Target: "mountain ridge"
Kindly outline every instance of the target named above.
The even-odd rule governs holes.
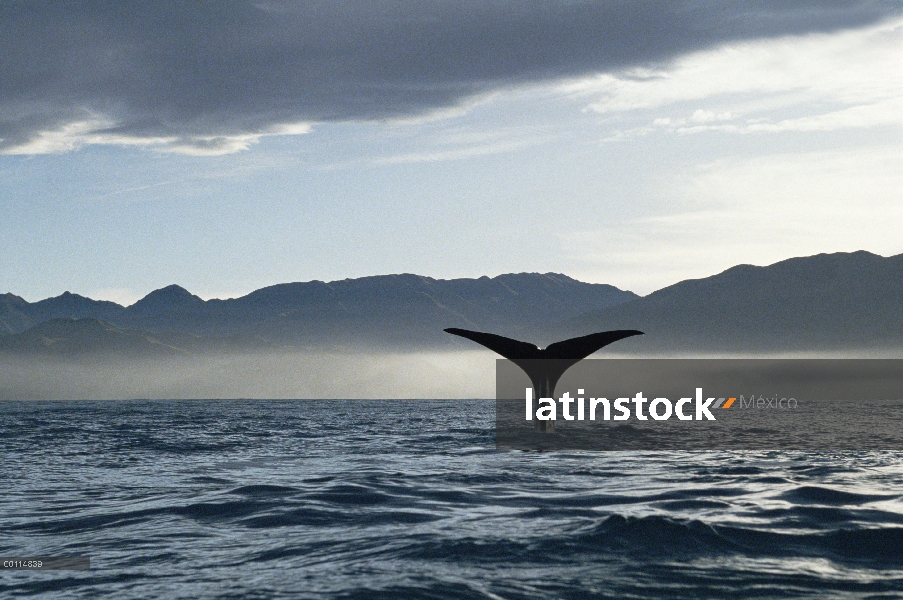
[[[155,333],[176,333],[218,338],[262,338],[279,346],[344,345],[360,343],[392,346],[449,344],[442,330],[448,325],[497,329],[509,335],[519,335],[539,321],[572,318],[589,310],[635,299],[637,295],[606,284],[587,284],[560,274],[522,273],[472,279],[443,280],[411,274],[385,275],[327,282],[315,281],[278,284],[265,287],[238,298],[203,300],[175,284],[154,291],[129,307],[67,294],[31,304],[7,300],[8,310],[0,313],[0,320],[7,333],[19,333],[51,317],[99,318],[118,327]]]
[[[749,352],[860,348],[903,348],[903,254],[887,257],[861,251],[790,258],[767,266],[737,265],[709,277],[680,281],[643,297],[605,284],[588,284],[558,273],[524,273],[466,279],[443,280],[407,273],[331,281],[292,282],[263,287],[239,298],[203,300],[176,284],[154,291],[129,307],[67,293],[31,304],[11,293],[0,295],[0,328],[8,339],[29,331],[35,318],[95,318],[128,335],[137,334],[189,352],[270,348],[401,349],[467,347],[466,343],[441,332],[448,327],[483,330],[544,345],[557,340],[603,330],[639,329],[647,335],[619,342],[617,352]]]
[[[609,329],[636,328],[647,331],[645,347],[663,350],[789,350],[819,348],[903,346],[903,254],[885,257],[862,251],[789,258],[767,266],[737,265],[711,277],[681,281],[624,305],[591,312],[569,321],[562,329],[574,333],[589,328]],[[625,350],[638,345],[636,341],[629,340],[624,343]]]

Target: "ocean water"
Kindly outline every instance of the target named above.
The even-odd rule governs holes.
[[[0,598],[488,598],[903,598],[903,452],[794,453],[790,452],[548,452],[496,451],[493,401],[88,401],[74,402],[0,402],[0,556],[89,556],[92,568],[81,571],[0,571]]]

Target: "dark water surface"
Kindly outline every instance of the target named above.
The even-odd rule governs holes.
[[[132,401],[110,402],[0,403],[0,556],[89,555],[92,568],[86,571],[0,572],[0,597],[9,598],[667,598],[903,597],[903,452],[800,453],[630,452],[611,453],[495,451],[493,401]]]

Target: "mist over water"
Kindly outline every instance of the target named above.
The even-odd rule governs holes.
[[[428,351],[408,353],[346,351],[268,352],[157,358],[19,357],[0,357],[0,400],[155,399],[263,398],[278,399],[316,398],[493,398],[495,393],[495,357],[487,352],[476,351]]]
[[[279,399],[377,399],[381,398],[416,399],[495,398],[495,355],[483,350],[426,350],[414,352],[395,352],[380,350],[335,349],[334,351],[310,350],[215,353],[165,357],[100,356],[0,355],[0,400],[232,399],[237,398]],[[607,350],[597,356],[608,358],[901,358],[903,350],[851,349],[825,352],[726,353],[722,352],[658,352],[628,353]]]

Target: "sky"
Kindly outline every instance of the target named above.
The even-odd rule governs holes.
[[[605,1],[270,1],[248,2],[6,2],[0,7],[0,288],[34,301],[67,291],[126,304],[174,282],[205,298],[240,296],[267,285],[407,272],[438,278],[493,276],[513,272],[556,272],[645,294],[687,278],[707,277],[740,263],[764,265],[795,256],[863,249],[886,256],[903,253],[903,11],[898,1]]]

